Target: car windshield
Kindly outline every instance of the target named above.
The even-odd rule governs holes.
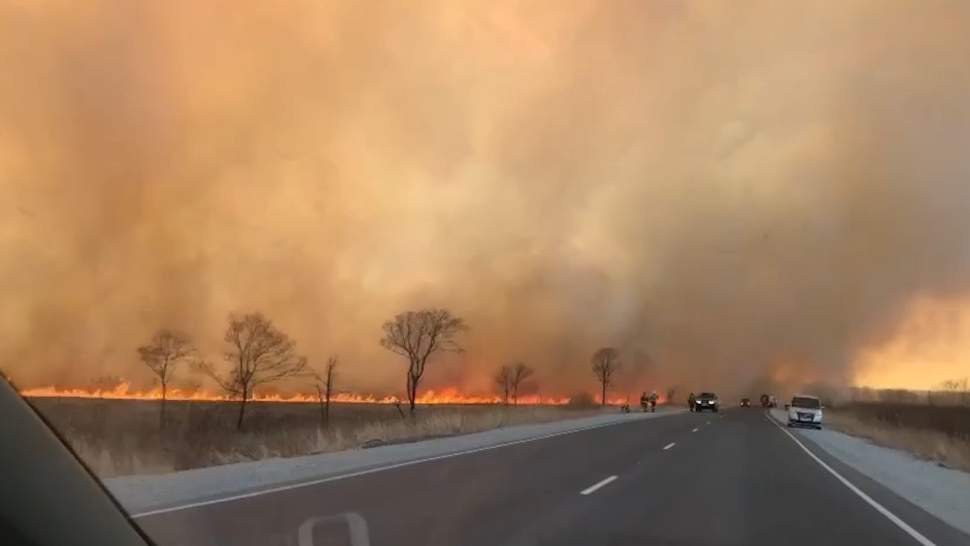
[[[820,402],[817,398],[805,397],[794,397],[791,405],[795,407],[811,409],[820,409]]]
[[[902,544],[915,537],[898,520],[925,534],[923,544],[970,544],[970,492],[951,492],[938,473],[970,469],[970,1],[569,0],[0,0],[0,393],[0,408],[20,408],[16,423],[0,410],[0,546],[11,528],[33,546],[58,544],[43,532],[56,530],[82,544],[104,544],[82,505],[160,545],[193,546],[675,544]],[[916,478],[879,466],[877,446],[928,460]],[[870,476],[897,477],[902,483],[877,484]],[[957,510],[922,505],[944,499]]]

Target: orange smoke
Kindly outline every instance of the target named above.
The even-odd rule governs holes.
[[[881,343],[868,348],[857,355],[853,368],[855,372],[854,383],[859,386],[882,388],[925,389],[938,388],[941,382],[970,376],[970,368],[966,355],[970,353],[970,298],[947,299],[924,297],[912,302],[897,325],[895,332]]]
[[[85,388],[62,388],[51,386],[23,389],[19,392],[26,397],[63,397],[101,399],[160,400],[162,390],[158,387],[146,390],[133,390],[129,381],[123,381],[111,389]],[[456,388],[451,387],[438,390],[427,390],[418,394],[417,403],[422,404],[499,404],[503,399],[493,395],[477,395],[463,394]],[[171,388],[167,390],[166,399],[176,401],[228,401],[233,399],[225,394],[198,389],[191,390],[185,389]],[[398,397],[356,393],[337,393],[330,398],[335,403],[368,403],[389,404],[401,401]],[[316,394],[295,393],[291,394],[262,394],[256,393],[251,400],[262,402],[316,403],[319,399]],[[569,402],[569,398],[557,396],[543,397],[534,394],[518,397],[518,403],[525,405],[547,404],[552,405],[562,405]]]

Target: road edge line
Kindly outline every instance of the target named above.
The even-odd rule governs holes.
[[[635,420],[620,420],[567,430],[558,432],[460,451],[448,453],[420,459],[415,459],[323,478],[300,482],[221,497],[135,513],[129,513],[130,519],[137,519],[210,505],[239,500],[336,481],[389,470],[486,451],[543,440],[565,435],[639,421],[645,421],[660,417],[667,417],[680,414],[680,412],[671,412],[666,415],[662,414]]]
[[[809,449],[789,431],[782,427],[780,423],[766,412],[764,417],[785,434],[817,463],[836,478],[851,491],[861,498],[873,508],[881,514],[923,546],[936,546],[936,544],[927,538],[853,484],[816,455]]]

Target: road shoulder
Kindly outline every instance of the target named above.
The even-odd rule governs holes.
[[[942,467],[930,461],[922,460],[907,452],[875,445],[867,440],[828,429],[816,430],[791,429],[800,438],[847,466],[951,526],[970,535],[970,481],[970,474],[958,470]],[[775,409],[770,412],[771,417],[783,426],[788,421],[784,410]]]

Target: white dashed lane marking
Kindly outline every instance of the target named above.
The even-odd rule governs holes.
[[[603,487],[616,480],[619,476],[613,475],[587,488],[580,492],[581,495],[588,495],[593,493],[599,489]]]

